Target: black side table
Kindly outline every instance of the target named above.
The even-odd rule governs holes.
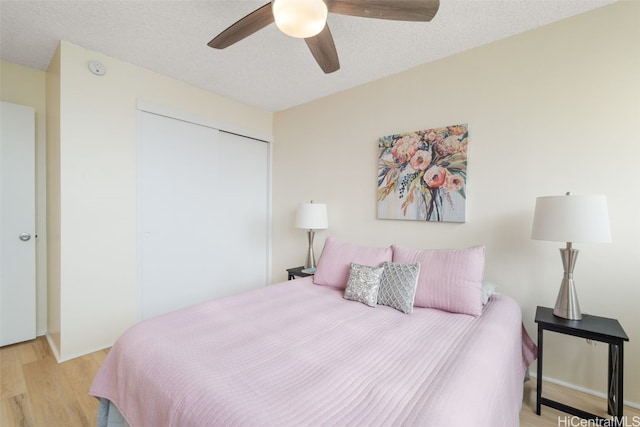
[[[313,276],[313,273],[308,273],[301,271],[307,269],[303,266],[299,266],[301,267],[290,268],[285,270],[288,272],[288,280],[292,280],[296,277],[302,277]]]
[[[630,341],[618,320],[614,319],[589,315],[583,315],[583,320],[569,320],[554,316],[551,308],[537,306],[535,322],[538,323],[537,382],[536,414],[541,415],[541,405],[548,406],[567,413],[586,419],[593,419],[601,423],[604,419],[588,412],[542,397],[543,355],[543,331],[546,330],[597,341],[609,343],[608,364],[608,382],[607,386],[608,408],[608,413],[621,421],[623,414],[623,370],[624,366],[623,349],[624,341]]]

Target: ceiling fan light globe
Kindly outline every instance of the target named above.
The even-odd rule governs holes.
[[[272,3],[272,8],[275,24],[284,33],[290,36],[298,38],[305,38],[312,37],[320,33],[325,28],[328,11],[326,4],[323,0],[274,0]]]

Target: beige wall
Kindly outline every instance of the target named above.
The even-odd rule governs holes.
[[[227,99],[183,83],[62,41],[59,50],[59,83],[60,89],[59,112],[59,177],[59,207],[59,253],[50,253],[50,260],[60,259],[49,271],[59,275],[59,282],[53,281],[51,292],[59,295],[60,328],[59,359],[64,360],[111,345],[122,332],[138,320],[139,309],[136,270],[136,100],[143,99],[160,105],[267,135],[272,135],[272,114]],[[99,60],[106,66],[106,73],[103,77],[92,74],[86,66],[90,60]]]
[[[47,247],[48,282],[47,297],[47,336],[56,358],[60,359],[62,310],[61,303],[61,253],[60,249],[61,239],[61,167],[60,157],[61,135],[60,131],[61,83],[61,48],[58,46],[49,64],[46,75],[47,129]]]
[[[46,227],[46,178],[45,174],[46,150],[46,112],[45,89],[45,72],[6,62],[0,60],[0,100],[11,103],[25,105],[33,107],[36,113],[35,121],[36,155],[36,228],[37,238],[36,243],[37,319],[36,326],[38,335],[43,335],[47,329],[46,292],[47,288],[46,259],[47,232]]]
[[[311,199],[328,204],[330,229],[316,233],[317,253],[328,234],[358,244],[385,246],[395,243],[420,248],[463,247],[478,244],[487,244],[486,279],[498,284],[500,292],[513,296],[522,306],[525,326],[535,340],[534,314],[537,305],[553,306],[563,272],[557,243],[530,240],[530,229],[536,196],[601,193],[608,196],[613,238],[612,244],[575,244],[581,253],[574,273],[583,312],[618,318],[632,340],[626,345],[625,398],[640,404],[640,238],[638,189],[640,185],[640,64],[640,2],[624,1],[310,103],[274,115],[273,279],[285,279],[285,268],[303,264],[306,244],[305,231],[293,228],[295,205]],[[382,135],[459,123],[469,123],[470,137],[467,198],[468,218],[465,224],[425,223],[376,219],[376,174],[377,138]],[[585,341],[547,333],[545,352],[545,376],[604,393],[606,389],[606,345],[589,346]]]

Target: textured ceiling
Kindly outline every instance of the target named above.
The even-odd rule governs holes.
[[[326,76],[319,68],[303,40],[291,38],[279,32],[273,24],[225,50],[211,49],[206,44],[214,36],[246,14],[263,5],[267,1],[170,0],[0,0],[0,59],[42,70],[46,69],[59,41],[64,40],[80,46],[194,85],[229,98],[270,111],[279,111],[444,57],[611,3],[615,0],[440,0],[440,9],[432,22],[424,23],[386,21],[330,14],[328,20],[340,58],[341,70]]]

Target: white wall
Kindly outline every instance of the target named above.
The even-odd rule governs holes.
[[[53,334],[60,334],[51,340],[61,361],[111,345],[122,332],[137,321],[139,308],[136,284],[136,100],[143,99],[174,109],[254,131],[264,135],[272,135],[272,114],[221,97],[186,84],[62,41],[59,47],[59,67],[55,56],[49,71],[53,87],[59,82],[59,160],[51,168],[53,186],[52,203],[60,203],[51,214],[53,219],[59,214],[59,224],[53,226],[49,233],[60,237],[50,245],[50,285],[52,313],[59,311],[59,320],[52,316]],[[92,74],[86,66],[90,60],[100,60],[107,68],[103,77]],[[51,132],[55,133],[55,123],[51,123]]]
[[[618,318],[632,340],[625,347],[625,399],[640,404],[640,238],[638,189],[640,185],[640,47],[640,2],[624,1],[575,17],[279,113],[274,118],[273,279],[286,279],[285,269],[304,263],[306,233],[293,227],[296,203],[312,199],[329,204],[329,229],[315,234],[318,253],[327,234],[359,244],[385,246],[395,243],[422,248],[464,247],[481,243],[487,245],[486,278],[498,284],[501,292],[512,296],[522,305],[525,327],[535,340],[534,314],[537,305],[553,306],[562,275],[558,243],[530,240],[530,229],[536,196],[574,193],[608,195],[613,239],[612,244],[575,244],[581,253],[574,273],[583,312]],[[382,135],[467,122],[470,130],[467,200],[468,220],[465,224],[427,223],[376,219],[376,179],[377,139]],[[545,342],[545,376],[604,393],[606,389],[606,345],[589,346],[585,341],[549,333]]]
[[[36,228],[37,232],[36,249],[36,258],[37,315],[36,324],[37,335],[43,335],[46,331],[47,327],[47,293],[46,234],[47,236],[46,223],[46,120],[45,80],[45,72],[0,60],[0,100],[33,107],[36,112],[35,122],[36,126]]]

